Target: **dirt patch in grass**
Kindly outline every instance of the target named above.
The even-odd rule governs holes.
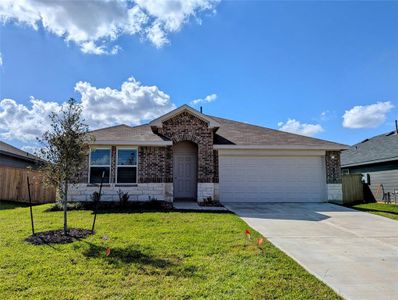
[[[70,228],[67,235],[65,235],[63,229],[47,231],[37,233],[26,238],[26,241],[30,243],[35,245],[50,244],[64,244],[71,243],[75,241],[83,239],[92,234],[91,230],[84,229],[78,228]]]

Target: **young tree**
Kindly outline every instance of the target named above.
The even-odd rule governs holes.
[[[50,114],[51,125],[51,129],[43,134],[42,138],[37,140],[44,146],[40,151],[43,158],[47,161],[41,168],[45,176],[47,183],[53,185],[58,186],[61,200],[63,205],[64,219],[64,234],[68,235],[67,210],[67,201],[69,185],[77,182],[82,173],[87,153],[89,147],[88,142],[92,139],[88,133],[88,128],[81,116],[82,110],[81,106],[72,97],[64,106],[58,114],[54,112]]]

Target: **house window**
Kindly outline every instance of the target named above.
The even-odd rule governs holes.
[[[137,182],[137,149],[131,148],[119,148],[117,151],[117,155],[116,178],[116,183],[127,183],[129,184]]]
[[[93,184],[100,183],[103,172],[105,172],[104,175],[103,183],[110,183],[110,168],[111,160],[110,158],[111,154],[111,150],[108,148],[97,148],[95,149],[91,149],[90,154],[90,169],[89,182]]]

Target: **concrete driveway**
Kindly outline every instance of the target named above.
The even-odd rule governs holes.
[[[347,299],[398,299],[398,221],[326,203],[271,203],[267,204],[253,203],[225,203],[226,207],[237,214],[253,228],[262,234],[276,246],[294,259],[307,270],[332,288],[339,294]]]

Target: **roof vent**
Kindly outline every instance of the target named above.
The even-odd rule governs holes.
[[[395,133],[398,134],[398,120],[395,120]]]

